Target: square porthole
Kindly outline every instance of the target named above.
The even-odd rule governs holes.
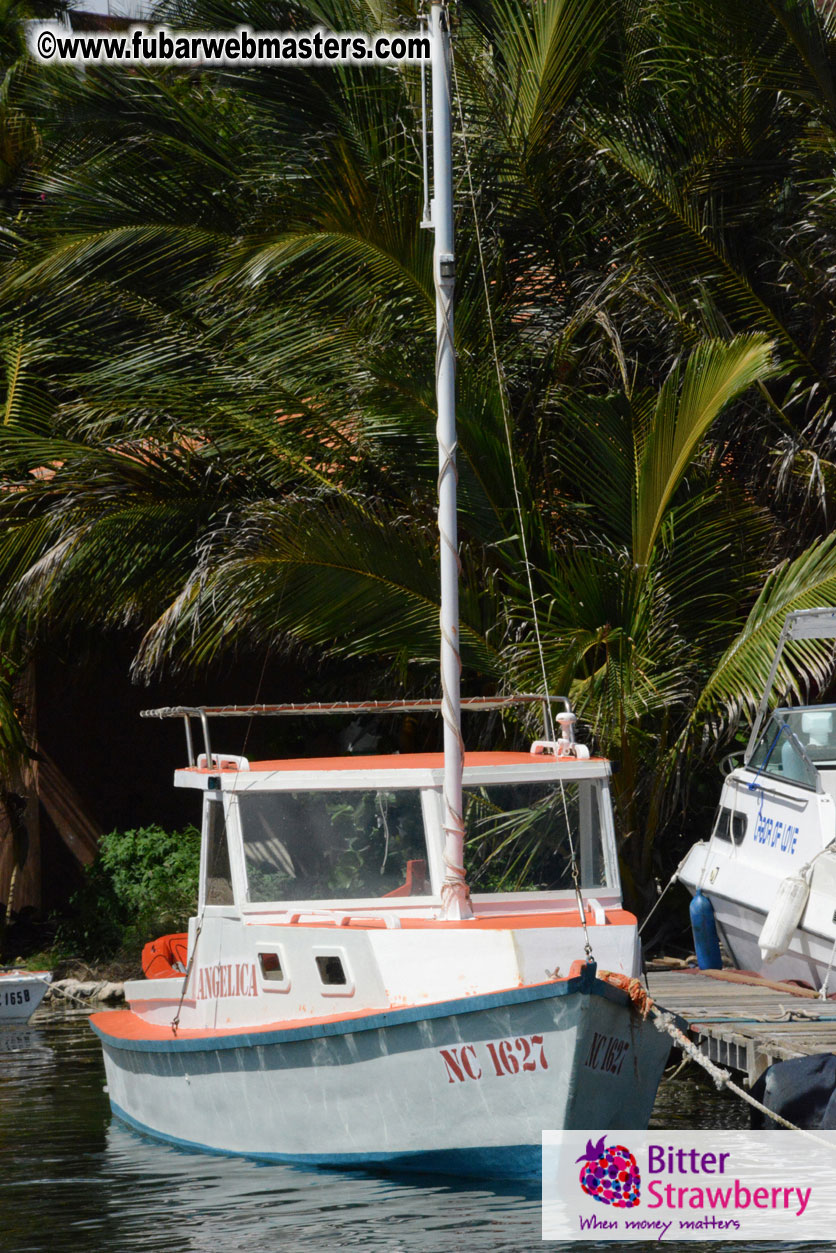
[[[267,991],[285,991],[289,989],[290,982],[284,966],[282,958],[278,951],[258,951],[258,961],[262,981]]]
[[[341,958],[337,955],[317,956],[316,961],[322,984],[326,986],[340,986],[344,987],[347,983],[347,979]]]
[[[354,984],[344,952],[337,952],[319,949],[314,954],[321,987],[320,991],[323,996],[351,996],[354,992]]]

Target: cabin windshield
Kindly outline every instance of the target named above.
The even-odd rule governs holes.
[[[813,788],[819,787],[817,772],[819,768],[836,766],[836,707],[817,707],[813,709],[777,710],[769,721],[748,763],[748,767]]]
[[[614,866],[610,866],[605,855],[601,806],[603,800],[601,785],[593,781],[558,783],[521,783],[465,789],[465,816],[468,881],[481,891],[527,888],[533,890],[561,890],[573,888],[571,851],[573,846],[579,865],[581,887],[616,887]]]
[[[306,792],[250,792],[237,795],[247,880],[247,899],[251,903],[429,895],[430,889],[420,792],[413,790],[344,791]]]

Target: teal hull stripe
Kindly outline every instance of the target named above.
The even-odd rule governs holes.
[[[257,1032],[251,1031],[226,1035],[205,1035],[197,1039],[131,1039],[109,1034],[99,1023],[90,1023],[103,1042],[111,1049],[133,1052],[179,1053],[212,1051],[288,1043],[394,1027],[417,1022],[485,1011],[581,993],[589,993],[624,1005],[629,1000],[623,991],[597,979],[592,966],[579,976],[564,982],[529,988],[513,989],[422,1006],[388,1011],[366,1017]]]
[[[391,1169],[473,1176],[482,1178],[539,1179],[541,1174],[541,1145],[517,1145],[459,1148],[443,1150],[366,1153],[287,1153],[225,1150],[156,1131],[133,1118],[111,1101],[113,1115],[133,1130],[182,1149],[222,1156],[241,1157],[264,1162],[284,1163],[317,1167],[387,1167]]]

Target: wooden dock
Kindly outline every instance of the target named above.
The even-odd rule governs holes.
[[[708,973],[690,970],[651,970],[647,977],[649,990],[658,1007],[670,1012],[679,1020],[678,1024],[709,1059],[734,1070],[742,1071],[751,1085],[772,1062],[818,1053],[836,1053],[836,1001],[822,1001],[809,991],[730,971]]]

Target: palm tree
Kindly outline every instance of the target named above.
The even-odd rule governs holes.
[[[456,55],[462,219],[458,317],[463,653],[473,683],[539,685],[535,610],[550,687],[571,691],[604,746],[623,760],[617,791],[627,858],[638,885],[649,881],[657,835],[671,827],[686,772],[713,718],[728,732],[750,700],[785,609],[834,598],[834,559],[813,500],[786,526],[788,506],[769,497],[778,458],[787,481],[813,457],[828,501],[829,454],[821,417],[830,407],[829,294],[813,235],[827,215],[831,22],[809,0],[758,0],[756,18],[705,0],[683,12],[673,0],[550,0],[532,8],[501,0],[462,7]],[[345,69],[173,75],[106,70],[29,75],[21,101],[45,135],[36,212],[5,267],[0,300],[24,319],[37,345],[27,369],[46,401],[18,409],[0,432],[3,614],[30,638],[81,621],[136,632],[139,670],[200,664],[232,648],[300,648],[384,661],[411,684],[430,683],[437,649],[432,372],[433,312],[429,239],[415,229],[421,205],[418,74]],[[343,4],[190,6],[191,25],[378,27],[380,9]],[[825,677],[823,658],[810,655],[798,682]],[[391,6],[387,23],[412,23],[406,7]]]

